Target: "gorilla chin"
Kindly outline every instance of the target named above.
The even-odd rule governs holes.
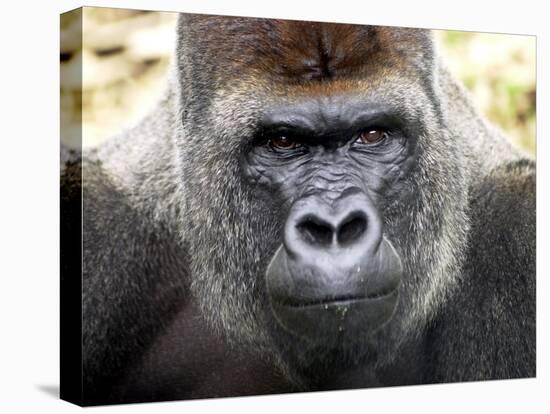
[[[289,333],[313,345],[317,344],[332,347],[343,341],[357,341],[372,333],[390,320],[396,307],[399,295],[399,285],[403,271],[400,258],[391,244],[382,234],[381,222],[371,209],[353,208],[358,200],[345,200],[351,207],[349,212],[335,219],[320,211],[313,213],[311,208],[319,205],[314,202],[300,202],[293,208],[285,227],[284,243],[277,250],[266,271],[266,284],[272,312],[280,326]]]

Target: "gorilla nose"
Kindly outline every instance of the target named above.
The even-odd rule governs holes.
[[[312,196],[296,203],[292,209],[285,230],[285,246],[288,252],[293,255],[299,255],[311,253],[330,252],[340,254],[344,251],[359,249],[364,250],[369,245],[377,244],[381,236],[381,226],[380,221],[371,206],[368,199],[364,194],[358,192],[340,198],[335,202],[328,202],[317,196]]]
[[[350,245],[359,240],[365,233],[367,229],[367,218],[363,211],[354,211],[344,217],[338,218],[312,213],[300,218],[296,225],[296,230],[305,242],[315,246],[329,246],[334,244],[343,246]]]

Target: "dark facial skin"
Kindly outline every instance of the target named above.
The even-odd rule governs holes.
[[[406,138],[406,128],[397,110],[344,96],[314,98],[293,104],[269,108],[260,122],[258,133],[253,146],[245,158],[244,171],[250,182],[263,187],[274,198],[273,203],[288,212],[282,233],[282,242],[266,271],[266,284],[272,311],[279,325],[289,333],[310,343],[333,347],[349,332],[354,336],[375,331],[391,318],[399,297],[399,285],[403,270],[400,257],[384,233],[383,207],[390,193],[398,191],[395,184],[407,165],[415,142]]]

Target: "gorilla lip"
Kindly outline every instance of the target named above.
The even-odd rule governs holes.
[[[348,332],[358,332],[368,334],[378,329],[392,318],[398,303],[400,279],[402,267],[393,247],[388,241],[383,243],[373,243],[370,249],[365,249],[361,260],[346,264],[344,258],[334,261],[335,265],[328,271],[319,267],[320,256],[327,253],[320,251],[316,258],[292,255],[283,244],[276,252],[266,271],[267,287],[272,312],[279,325],[289,333],[312,342],[333,341],[335,333]]]
[[[306,301],[293,300],[277,301],[278,306],[279,305],[297,308],[334,305],[345,306],[354,303],[358,303],[364,301],[372,301],[386,298],[398,292],[398,288],[393,288],[378,293],[362,295],[349,295],[333,298],[323,298]]]
[[[328,302],[321,302],[299,305],[301,306],[285,305],[275,301],[271,301],[271,306],[276,319],[284,329],[292,334],[313,342],[330,342],[336,339],[341,332],[352,332],[369,334],[379,329],[391,319],[395,311],[399,293],[398,289],[394,289],[385,296],[338,299]]]

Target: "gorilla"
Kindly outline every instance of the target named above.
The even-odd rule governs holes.
[[[461,86],[451,76],[435,51],[431,32],[418,29],[183,14],[178,21],[176,55],[164,97],[141,123],[93,150],[76,157],[64,156],[61,180],[62,398],[87,405],[530,377],[536,376],[535,323],[535,162],[517,150],[477,112]]]

